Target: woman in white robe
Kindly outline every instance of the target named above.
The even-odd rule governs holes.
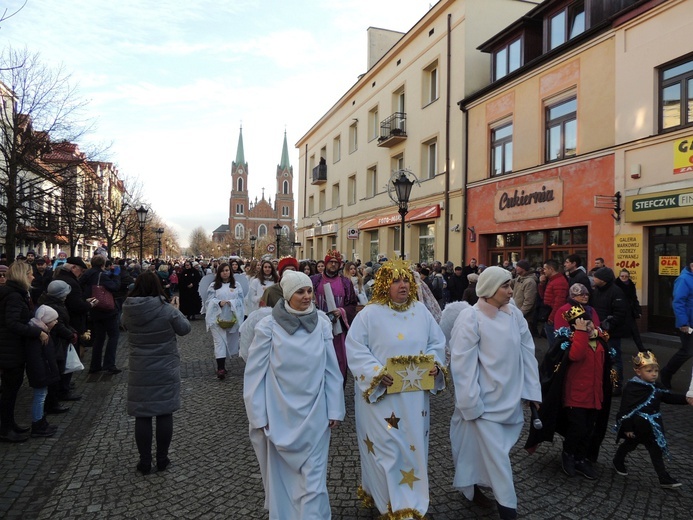
[[[361,486],[357,492],[365,505],[375,505],[384,518],[423,518],[429,506],[427,462],[428,462],[429,392],[435,394],[446,386],[443,366],[445,338],[432,315],[424,305],[417,301],[416,283],[407,263],[396,260],[387,262],[377,271],[372,300],[355,318],[350,328],[346,341],[348,365],[355,378],[355,412],[357,436],[361,462]],[[387,394],[387,387],[393,384],[393,374],[388,374],[386,366],[389,357],[408,364],[406,372],[412,375],[408,381],[411,386],[421,388],[422,372],[418,365],[424,355],[432,355],[435,364],[428,374],[434,378],[433,390],[419,390]]]
[[[479,492],[477,485],[491,487],[502,519],[516,519],[517,498],[514,488],[509,452],[520,436],[524,419],[521,400],[541,403],[541,391],[532,337],[521,311],[511,304],[510,272],[500,267],[489,267],[480,275],[476,289],[479,299],[474,306],[463,310],[456,319],[451,336],[451,361],[450,368],[454,383],[456,404],[451,423],[450,435],[455,471],[453,486],[462,491],[469,500],[482,501],[484,497],[474,496]]]
[[[270,520],[324,520],[332,517],[326,483],[330,430],[343,420],[345,413],[342,377],[332,341],[331,323],[321,311],[317,311],[312,303],[313,291],[312,281],[303,273],[286,271],[281,281],[284,298],[273,307],[272,314],[258,322],[253,341],[249,349],[244,379],[244,399],[251,432],[250,437],[260,463]]]
[[[205,318],[207,330],[211,332],[214,343],[214,350],[217,367],[216,376],[222,381],[227,374],[226,365],[226,359],[239,354],[239,330],[244,318],[244,296],[242,287],[235,282],[229,264],[223,262],[218,268],[214,281],[208,287],[205,300]]]
[[[245,310],[248,316],[260,307],[260,302],[266,288],[270,287],[279,281],[279,277],[273,263],[266,259],[262,264],[256,275],[251,278],[249,283],[248,292],[245,302]]]

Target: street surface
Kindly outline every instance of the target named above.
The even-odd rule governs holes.
[[[75,378],[82,401],[68,403],[72,408],[69,413],[48,418],[60,428],[54,438],[33,438],[22,444],[0,444],[0,518],[13,519],[175,519],[266,519],[259,469],[248,436],[248,426],[242,398],[243,361],[236,359],[226,365],[230,372],[225,381],[216,380],[211,339],[202,320],[192,321],[193,332],[178,341],[182,357],[182,409],[174,414],[174,435],[170,455],[172,463],[167,471],[144,476],[135,472],[138,457],[134,439],[134,419],[126,414],[127,370],[117,375],[79,373]],[[561,441],[542,446],[532,457],[521,449],[528,429],[512,453],[521,519],[691,519],[693,508],[693,407],[664,405],[662,409],[672,458],[667,464],[670,473],[684,484],[677,490],[661,490],[646,451],[642,447],[628,457],[629,477],[617,476],[609,464],[615,450],[615,434],[607,433],[597,467],[599,478],[595,481],[564,476],[559,464]],[[430,506],[427,517],[432,520],[479,518],[497,518],[497,511],[477,508],[451,487],[453,472],[449,440],[449,422],[454,404],[452,391],[431,398],[430,460]],[[333,432],[328,482],[334,519],[377,519],[377,511],[362,508],[356,498],[360,469],[353,414],[353,385],[350,381],[346,389],[347,419]],[[30,422],[31,389],[24,383],[17,406],[17,421],[24,426]],[[674,390],[686,392],[691,372],[690,361],[674,378]],[[662,364],[675,352],[671,346],[652,345]],[[624,341],[626,376],[632,376],[628,355],[636,351],[630,339]],[[122,333],[117,366],[127,369],[127,354]],[[546,341],[537,339],[537,354],[541,357]],[[612,414],[618,408],[619,398],[613,399]]]

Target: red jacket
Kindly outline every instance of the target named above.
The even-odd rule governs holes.
[[[570,364],[567,369],[564,385],[563,403],[565,407],[574,407],[601,410],[603,401],[603,386],[605,351],[599,340],[595,351],[590,345],[588,333],[583,331],[575,331],[569,352]]]
[[[551,312],[548,318],[548,322],[553,323],[555,315],[558,309],[566,303],[569,291],[569,286],[566,278],[562,273],[557,273],[550,278],[546,283],[539,283],[539,292],[544,304],[551,307]]]

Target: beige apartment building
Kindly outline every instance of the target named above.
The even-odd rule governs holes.
[[[369,45],[368,69],[358,80],[296,144],[299,151],[299,178],[297,239],[301,246],[298,257],[321,259],[328,249],[337,248],[349,259],[374,260],[379,253],[391,257],[400,255],[400,217],[387,189],[394,171],[409,169],[420,181],[413,187],[406,221],[404,255],[411,261],[450,260],[457,264],[462,263],[465,232],[462,223],[464,180],[464,119],[455,102],[489,84],[490,56],[476,50],[478,46],[538,3],[518,0],[440,0],[405,34],[374,28],[368,29]]]

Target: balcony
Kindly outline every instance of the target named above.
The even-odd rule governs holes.
[[[403,141],[407,138],[406,129],[406,113],[400,112],[396,112],[380,123],[380,135],[378,139],[378,146],[383,147],[391,147]]]
[[[312,169],[312,183],[313,185],[326,183],[327,179],[327,164],[320,164]]]

